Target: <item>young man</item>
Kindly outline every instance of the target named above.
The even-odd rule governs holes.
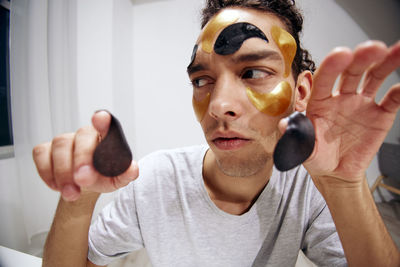
[[[298,36],[302,21],[291,1],[217,1],[209,0],[204,11],[204,26],[195,47],[188,71],[193,87],[193,106],[209,146],[193,147],[154,153],[141,160],[138,167],[134,162],[124,174],[111,179],[102,176],[93,169],[92,156],[99,139],[107,135],[111,117],[105,112],[98,112],[93,117],[93,127],[85,127],[72,134],[65,134],[35,148],[33,153],[38,172],[48,185],[62,194],[53,224],[46,243],[43,262],[45,266],[92,266],[108,264],[112,259],[138,249],[145,247],[154,266],[293,266],[300,249],[318,265],[341,266],[399,266],[400,254],[390,237],[378,213],[366,182],[365,171],[383,141],[393,122],[400,104],[400,84],[394,85],[379,104],[375,103],[374,96],[385,77],[400,65],[400,42],[389,48],[380,42],[365,42],[352,51],[346,48],[337,48],[326,57],[314,75],[309,71],[313,66],[305,50],[301,49]],[[285,119],[294,111],[305,111],[314,126],[316,139],[313,152],[304,165],[282,173],[274,168],[273,151],[287,124]],[[91,227],[90,222],[94,206],[100,193],[112,191],[122,187],[116,200],[105,208]],[[335,80],[341,74],[338,89],[332,94]],[[358,86],[364,73],[365,77],[358,92]]]

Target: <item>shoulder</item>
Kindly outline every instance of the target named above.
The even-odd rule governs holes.
[[[297,167],[285,172],[281,172],[275,169],[273,173],[273,181],[274,187],[278,189],[281,193],[283,198],[294,203],[299,206],[303,207],[310,210],[309,211],[313,213],[312,209],[313,210],[320,210],[324,208],[326,204],[325,201],[320,193],[317,189],[311,177],[308,173],[306,169],[301,165]]]
[[[187,183],[192,180],[198,180],[201,175],[204,156],[209,146],[201,145],[199,146],[195,146],[173,149],[156,151],[146,156],[138,162],[139,166],[139,177],[134,182],[134,187],[138,190],[164,190],[168,188],[172,189],[183,182]]]
[[[172,149],[164,150],[160,150],[152,153],[148,155],[138,161],[140,172],[143,168],[144,170],[150,169],[154,172],[155,171],[164,171],[169,168],[179,166],[187,167],[188,165],[201,163],[208,148],[206,145],[197,145],[199,146],[194,146]]]
[[[308,193],[314,190],[315,187],[312,180],[310,176],[304,167],[300,165],[288,171],[282,172],[274,168],[271,179],[272,184],[277,188],[284,193],[297,194],[301,194]]]
[[[139,162],[145,160],[153,158],[166,157],[193,157],[200,156],[205,153],[209,146],[205,145],[197,145],[195,146],[190,146],[178,148],[170,149],[165,149],[156,151],[149,154],[139,161]]]

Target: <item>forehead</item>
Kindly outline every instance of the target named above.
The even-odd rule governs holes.
[[[271,13],[247,8],[225,8],[211,18],[201,32],[194,48],[189,66],[186,68],[189,75],[193,73],[207,68],[211,66],[208,61],[213,61],[218,59],[218,62],[225,62],[241,54],[264,54],[266,49],[276,55],[267,57],[270,59],[277,59],[280,63],[285,63],[285,76],[289,72],[292,59],[290,58],[295,50],[295,42],[292,36],[284,30],[286,28],[283,22],[275,15]],[[245,29],[239,26],[242,30],[236,33],[231,29],[238,25],[244,25]],[[250,25],[250,28],[256,28],[255,32],[245,33],[249,28],[245,25]],[[287,33],[281,36],[289,37],[289,38],[280,39],[281,30]],[[246,62],[259,60],[255,58],[252,59],[246,58]],[[250,38],[254,34],[259,38]],[[222,48],[222,51],[216,50],[217,47]],[[218,46],[214,46],[217,42]],[[283,58],[286,62],[282,62]],[[278,36],[276,29],[278,29]]]
[[[256,26],[267,36],[269,40],[272,40],[270,31],[272,26],[278,26],[286,30],[285,24],[275,15],[271,13],[264,11],[257,10],[248,8],[243,8],[235,7],[233,8],[226,8],[222,10],[211,18],[205,26],[200,33],[196,43],[200,46],[202,41],[202,36],[204,40],[204,35],[209,34],[209,24],[217,24],[210,28],[217,31],[212,33],[213,42],[225,27],[226,28],[229,25],[223,25],[223,21],[216,22],[215,18],[223,12],[227,14],[223,20],[225,20],[230,24],[244,22],[252,24]],[[222,27],[218,27],[218,25],[222,25]]]

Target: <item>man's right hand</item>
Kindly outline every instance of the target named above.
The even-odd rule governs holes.
[[[54,138],[51,142],[41,144],[34,147],[33,152],[33,158],[39,174],[45,183],[52,189],[60,192],[64,200],[69,201],[76,201],[84,192],[95,192],[102,193],[111,192],[125,186],[138,177],[139,173],[137,164],[133,161],[129,169],[119,176],[111,178],[103,176],[94,169],[93,162],[93,153],[100,140],[104,138],[107,134],[111,120],[111,115],[104,111],[101,111],[94,114],[92,118],[92,126],[84,127],[73,133],[63,134]]]

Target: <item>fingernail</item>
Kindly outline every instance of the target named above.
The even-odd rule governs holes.
[[[96,114],[100,112],[104,112],[102,111],[109,113],[110,113],[108,110],[104,109],[99,109],[100,110],[96,110],[94,113]]]
[[[79,191],[75,186],[71,184],[68,184],[63,187],[61,192],[62,196],[65,201],[72,201],[76,200],[79,196]]]

